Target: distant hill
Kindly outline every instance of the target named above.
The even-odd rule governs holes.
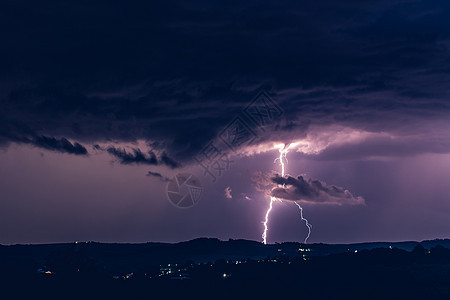
[[[43,265],[52,257],[67,250],[79,251],[111,272],[117,272],[122,273],[131,271],[144,266],[164,265],[171,263],[184,263],[188,262],[199,263],[212,262],[222,259],[228,260],[251,259],[263,259],[267,257],[297,257],[302,254],[309,257],[360,251],[365,249],[369,250],[377,248],[396,248],[411,251],[420,243],[426,250],[439,245],[450,249],[450,239],[440,239],[418,242],[414,241],[398,242],[376,242],[349,244],[305,244],[290,242],[265,245],[259,242],[239,239],[235,240],[223,241],[213,238],[198,238],[190,241],[175,243],[155,243],[129,244],[85,242],[54,244],[32,245],[20,245],[0,246],[0,260],[31,261],[38,265]]]
[[[210,238],[200,238],[194,240],[177,243],[109,244],[92,242],[84,242],[44,245],[22,245],[0,246],[0,279],[3,299],[179,299],[275,299],[295,296],[310,299],[450,299],[450,240],[415,241],[394,243],[381,242],[350,244],[303,244],[290,242],[266,245],[256,241],[242,240],[222,241]]]

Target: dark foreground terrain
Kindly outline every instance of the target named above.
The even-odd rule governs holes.
[[[289,243],[266,245],[257,242],[241,240],[220,241],[215,239],[198,239],[188,242],[173,244],[154,243],[140,244],[104,244],[88,242],[67,244],[0,246],[0,299],[276,299],[288,297],[303,299],[450,299],[450,240],[396,243],[372,243],[345,245],[303,244]]]

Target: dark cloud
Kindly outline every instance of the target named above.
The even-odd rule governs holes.
[[[89,154],[85,146],[77,142],[72,142],[63,137],[59,138],[42,135],[36,135],[34,131],[17,123],[11,122],[12,123],[4,122],[2,125],[1,115],[0,117],[0,126],[4,125],[0,130],[0,146],[7,146],[11,142],[29,144],[39,148],[47,149],[47,150],[77,155],[87,155]]]
[[[165,165],[171,168],[179,167],[179,164],[164,153],[162,154],[160,159],[158,161],[156,154],[150,150],[146,155],[138,148],[132,150],[132,152],[128,152],[124,149],[118,148],[110,146],[105,149],[108,153],[119,159],[120,163],[125,165],[132,164],[158,165],[160,164]]]
[[[1,4],[0,27],[5,46],[0,49],[0,144],[22,141],[29,130],[36,136],[60,136],[86,144],[109,140],[132,142],[139,139],[160,143],[160,150],[168,154],[160,158],[168,167],[177,167],[175,161],[187,162],[248,104],[260,89],[266,89],[284,110],[283,121],[258,136],[262,141],[282,137],[287,140],[304,135],[310,124],[340,124],[373,132],[396,131],[407,124],[446,118],[450,112],[450,53],[449,49],[450,5],[447,1],[319,1],[285,1],[281,4],[270,1],[235,1],[225,4],[200,1],[186,2],[172,0],[161,2],[136,1],[133,5],[101,1],[93,5],[65,1],[57,6],[21,0]],[[126,154],[112,151],[127,161],[139,160],[150,165],[153,159],[138,153]],[[433,152],[436,146],[433,140],[418,147],[405,148],[417,153]],[[445,145],[439,152],[449,152],[450,148]]]
[[[364,199],[361,197],[355,197],[347,190],[341,187],[330,185],[318,180],[309,179],[305,180],[301,175],[296,178],[290,176],[282,177],[277,175],[271,180],[279,186],[271,190],[271,196],[284,200],[301,201],[311,203],[336,204],[339,205],[345,204],[356,205],[364,204]]]
[[[124,149],[120,149],[111,146],[107,148],[107,152],[119,159],[120,163],[125,164],[140,164],[157,165],[158,163],[156,156],[152,151],[149,151],[148,155],[147,156],[142,153],[140,149],[133,149],[131,154]]]
[[[146,176],[159,178],[160,180],[165,181],[169,181],[169,178],[168,178],[164,176],[161,173],[149,171],[148,172]]]
[[[58,139],[53,137],[40,136],[30,140],[33,145],[42,148],[49,150],[78,155],[88,155],[88,152],[84,146],[76,142],[72,143],[65,138]]]
[[[148,171],[147,175],[145,176],[152,176],[161,178],[163,177],[160,173],[156,172]]]

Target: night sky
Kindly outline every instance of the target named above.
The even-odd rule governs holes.
[[[293,201],[300,201],[304,215],[313,226],[309,242],[335,243],[416,240],[450,237],[450,9],[450,3],[444,0],[318,1],[66,1],[33,1],[11,0],[0,3],[0,244],[65,242],[92,240],[102,242],[182,241],[202,237],[261,240],[264,217],[272,195],[278,198],[270,217],[268,242],[303,241],[307,230]],[[200,200],[193,207],[181,209],[169,203],[166,190],[169,181],[175,174],[195,174],[203,188]],[[213,178],[198,162],[211,145],[220,150],[220,158],[228,158],[228,165]],[[237,144],[225,145],[230,130],[238,122],[246,133]],[[286,176],[282,178],[278,157],[280,144],[289,148]],[[260,100],[270,104],[261,120],[254,113]]]

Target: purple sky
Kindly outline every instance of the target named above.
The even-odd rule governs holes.
[[[313,228],[309,242],[338,243],[370,241],[421,240],[450,237],[450,92],[450,5],[445,1],[332,1],[239,2],[179,1],[118,3],[65,1],[38,5],[31,1],[8,1],[0,6],[0,20],[4,46],[0,49],[0,244],[65,242],[77,240],[112,242],[182,241],[198,237],[261,239],[264,218],[271,194],[286,199],[275,203],[270,219],[269,242],[303,241],[307,231],[292,200],[300,201]],[[251,142],[237,145],[235,150],[221,149],[234,162],[213,184],[194,160],[209,142],[220,144],[223,131],[237,116],[242,117],[256,138]],[[186,172],[196,174],[204,188],[199,204],[187,209],[175,208],[166,197],[167,178]],[[263,125],[251,123],[243,111],[260,92],[264,91],[282,109]],[[274,160],[279,155],[278,144],[291,145],[285,178],[280,178],[281,168]]]

